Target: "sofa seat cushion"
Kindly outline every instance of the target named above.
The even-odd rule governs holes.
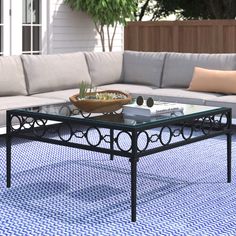
[[[127,92],[133,94],[155,94],[155,92],[154,92],[157,87],[151,86],[142,85],[128,84],[111,84],[109,85],[99,86],[98,89],[101,90],[120,90],[124,92]]]
[[[211,54],[189,53],[167,53],[164,66],[163,74],[162,83],[161,87],[168,88],[180,87],[185,88],[189,87],[193,74],[194,67],[200,67],[208,69],[225,70],[236,70],[236,54]]]
[[[136,97],[140,95],[144,96],[145,98],[149,97],[153,97],[154,99],[163,101],[172,102],[184,103],[193,104],[197,104],[201,105],[205,104],[205,100],[207,99],[216,98],[222,96],[222,94],[213,93],[197,92],[189,91],[183,88],[158,88],[151,86],[140,85],[126,84],[110,84],[112,85],[100,86],[97,88],[102,90],[111,89],[115,89],[130,93],[133,97]]]
[[[162,52],[143,52],[125,51],[124,54],[124,62],[123,66],[124,74],[124,82],[127,83],[140,84],[153,86],[160,87],[163,68],[164,61],[166,53]]]
[[[67,89],[78,88],[82,80],[91,84],[91,79],[89,74],[87,65],[85,57],[83,53],[77,52],[79,53],[74,53],[51,55],[21,55],[26,75],[26,81],[28,86],[28,90],[29,94],[33,94]]]
[[[232,114],[235,119],[236,117],[236,95],[225,95],[225,96],[213,98],[210,99],[210,98],[206,100],[206,105],[211,106],[223,107],[227,107],[232,108]]]
[[[148,92],[147,94],[143,93],[144,97],[146,98],[150,96],[157,100],[169,102],[185,103],[190,104],[202,105],[205,104],[205,99],[216,98],[214,97],[221,96],[220,94],[214,94],[210,93],[198,92],[187,91],[186,89],[168,88],[157,88],[152,91],[152,93]],[[136,93],[134,92],[133,94],[136,98],[140,93]]]
[[[51,104],[59,103],[65,101],[62,99],[53,99],[43,98],[28,96],[11,96],[7,97],[0,97],[0,110],[11,109],[22,108],[27,107],[44,105]]]
[[[10,96],[8,97],[0,97],[0,127],[5,127],[6,125],[6,110],[22,108],[34,106],[38,106],[50,104],[56,104],[64,101],[60,99],[55,99],[39,98],[30,96]]]
[[[4,57],[0,57],[0,96],[6,96],[23,95],[27,95],[26,85],[25,82],[25,78],[22,63],[20,57],[21,56],[2,56]]]
[[[43,93],[32,95],[33,97],[46,98],[61,99],[65,101],[69,101],[69,97],[77,93],[79,93],[79,89],[70,89],[66,90],[63,90],[52,92]]]
[[[133,94],[135,93],[138,94],[155,94],[155,91],[156,87],[150,86],[141,85],[127,84],[122,84],[116,83],[118,84],[111,84],[107,85],[99,86],[97,88],[98,91],[103,90],[121,90],[121,91]],[[68,90],[64,90],[58,91],[53,92],[43,93],[32,95],[32,97],[52,98],[57,99],[62,99],[66,101],[69,101],[69,97],[79,92],[79,90],[77,89],[72,89]]]
[[[6,110],[0,110],[0,127],[5,127],[6,125]],[[4,133],[5,132],[0,132],[0,134]]]
[[[121,82],[123,79],[122,69],[123,67],[123,52],[86,52],[85,54],[91,78],[92,84],[96,86],[103,85],[103,84],[116,83]]]

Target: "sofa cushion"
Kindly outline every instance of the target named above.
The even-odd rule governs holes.
[[[202,105],[205,104],[205,100],[208,99],[215,98],[222,95],[218,94],[214,94],[210,93],[198,92],[187,91],[186,89],[174,88],[158,88],[151,91],[153,92],[148,91],[148,93],[142,93],[142,94],[145,98],[150,97],[150,96],[156,100],[164,101],[169,102],[183,103],[192,104]],[[132,93],[135,97],[141,94],[139,93]]]
[[[65,101],[62,99],[55,99],[41,98],[30,96],[11,96],[7,97],[0,97],[0,110],[11,109],[21,108],[34,106],[38,106],[42,105],[59,103]]]
[[[165,62],[164,67],[162,82],[162,87],[166,88],[169,87],[180,87],[185,88],[189,87],[192,77],[194,68],[196,66],[208,69],[227,70],[236,70],[236,54],[205,54],[183,53],[167,53]]]
[[[100,86],[97,88],[100,90],[110,90],[108,89],[115,90],[121,90],[121,91],[133,94],[155,94],[154,92],[157,87],[149,86],[145,85],[127,84],[112,84],[108,85]]]
[[[27,95],[26,85],[25,82],[25,78],[21,60],[19,56],[2,56],[4,57],[0,57],[0,96],[6,96],[23,95]]]
[[[67,89],[78,88],[81,81],[85,81],[91,84],[91,79],[89,75],[88,69],[85,57],[83,53],[77,52],[79,53],[74,53],[51,55],[21,55],[26,75],[27,82],[29,94],[48,92]]]
[[[203,68],[197,67],[196,66],[193,73],[193,77],[189,87],[188,90],[193,91],[212,92],[216,92],[226,94],[236,94],[236,71],[211,70]]]
[[[126,83],[130,83],[148,85],[159,87],[160,87],[162,73],[164,61],[166,53],[162,52],[143,52],[125,51],[124,54],[124,62],[123,66],[124,72],[124,82]]]
[[[121,82],[123,78],[122,74],[123,60],[123,52],[86,52],[85,54],[88,65],[90,76],[91,76],[92,84],[97,86],[100,85],[114,83]]]
[[[69,97],[77,93],[79,93],[79,89],[70,89],[66,90],[62,90],[51,92],[37,94],[31,95],[34,97],[45,98],[62,99],[65,101],[69,101]]]
[[[214,98],[211,98],[207,99],[205,104],[209,106],[226,107],[232,108],[232,114],[235,119],[236,117],[236,95],[227,95],[223,96]]]
[[[158,88],[151,86],[140,85],[128,84],[110,84],[112,85],[108,85],[97,87],[102,90],[111,89],[117,89],[125,92],[129,92],[134,97],[136,97],[140,95],[144,96],[146,98],[151,97],[157,100],[171,102],[194,104],[198,104],[201,105],[205,104],[205,100],[208,99],[213,99],[222,96],[221,94],[213,93],[195,92],[189,91],[185,89],[175,88]]]
[[[39,106],[43,105],[56,104],[64,101],[61,99],[54,99],[40,98],[29,96],[10,96],[8,97],[0,97],[0,127],[5,127],[6,125],[6,110],[22,108],[34,106]],[[5,133],[5,130],[4,130],[0,133]]]
[[[0,110],[0,127],[6,126],[6,110]],[[0,132],[0,134],[4,133],[5,132]]]

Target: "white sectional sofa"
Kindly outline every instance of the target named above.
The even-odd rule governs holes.
[[[225,70],[236,70],[236,54],[202,54],[180,53],[150,52],[143,52],[125,51],[123,52],[79,52],[67,54],[53,55],[28,55],[4,57],[0,57],[0,127],[4,127],[6,122],[6,110],[9,109],[40,105],[68,101],[70,96],[78,92],[79,82],[84,81],[91,82],[100,89],[116,89],[129,92],[135,96],[142,95],[146,97],[151,96],[156,99],[166,101],[215,106],[231,107],[233,110],[233,117],[236,118],[236,94],[228,95],[215,93],[195,92],[187,90],[191,81],[194,68],[196,66],[212,69]]]

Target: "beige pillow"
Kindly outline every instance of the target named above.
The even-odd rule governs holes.
[[[236,94],[236,71],[234,71],[212,70],[198,67],[195,67],[193,74],[192,80],[188,89],[188,90],[193,91],[212,92],[228,94]]]

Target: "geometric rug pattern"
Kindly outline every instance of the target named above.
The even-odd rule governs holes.
[[[235,182],[236,164],[236,137],[233,135],[232,154],[232,167],[233,175],[231,184],[226,183],[226,137],[222,137],[206,140],[141,158],[138,163],[138,188],[137,222],[132,224],[130,216],[130,163],[127,158],[115,156],[114,160],[110,162],[109,155],[43,143],[25,141],[14,139],[12,150],[12,187],[8,190],[5,185],[5,152],[4,139],[0,138],[0,235],[122,235],[195,235],[217,235],[227,236],[236,235],[236,186]]]

